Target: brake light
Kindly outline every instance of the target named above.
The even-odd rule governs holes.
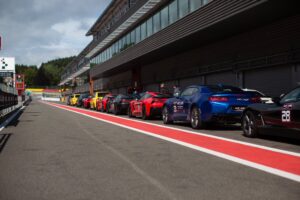
[[[209,96],[209,101],[216,102],[227,102],[229,99],[227,97],[215,96],[211,96],[210,98]]]
[[[122,99],[121,102],[124,103],[128,102],[130,101],[126,99]]]
[[[261,98],[259,97],[252,97],[250,100],[251,103],[261,103]]]

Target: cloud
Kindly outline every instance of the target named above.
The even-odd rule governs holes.
[[[0,52],[0,56],[11,56],[16,57],[16,63],[21,64],[33,64],[38,65],[43,62],[56,58],[68,56],[76,55],[88,44],[91,39],[85,36],[85,34],[108,4],[110,0],[87,0],[83,1],[65,0],[64,1],[58,0],[0,0],[0,34],[2,38],[3,46]]]

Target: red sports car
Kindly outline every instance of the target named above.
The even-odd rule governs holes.
[[[107,111],[107,105],[108,101],[109,101],[115,98],[116,95],[108,94],[104,96],[103,99],[97,99],[96,104],[96,110],[103,112]]]
[[[90,96],[88,97],[83,99],[83,107],[86,108],[90,108],[90,103],[92,100],[92,96]]]
[[[156,92],[146,92],[140,99],[132,100],[128,109],[128,116],[131,117],[135,116],[136,117],[142,117],[142,119],[146,119],[150,118],[154,116],[161,116],[162,114],[162,108],[166,100],[171,97],[169,95]]]

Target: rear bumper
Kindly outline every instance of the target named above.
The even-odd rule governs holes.
[[[127,113],[129,105],[129,103],[120,103],[119,106],[120,112],[125,113]]]
[[[150,115],[153,116],[161,116],[162,114],[162,108],[160,107],[152,107],[150,110]]]
[[[224,123],[240,123],[241,121],[241,114],[215,114],[211,115],[207,120],[204,121],[210,121]]]

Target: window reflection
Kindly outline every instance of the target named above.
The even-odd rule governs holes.
[[[138,43],[148,37],[156,33],[165,28],[179,19],[196,10],[200,8],[212,0],[174,0],[152,16],[146,21],[141,25],[137,26],[135,29],[113,44],[107,49],[95,57],[90,60],[91,65],[99,64],[111,58],[117,54],[133,45]]]

